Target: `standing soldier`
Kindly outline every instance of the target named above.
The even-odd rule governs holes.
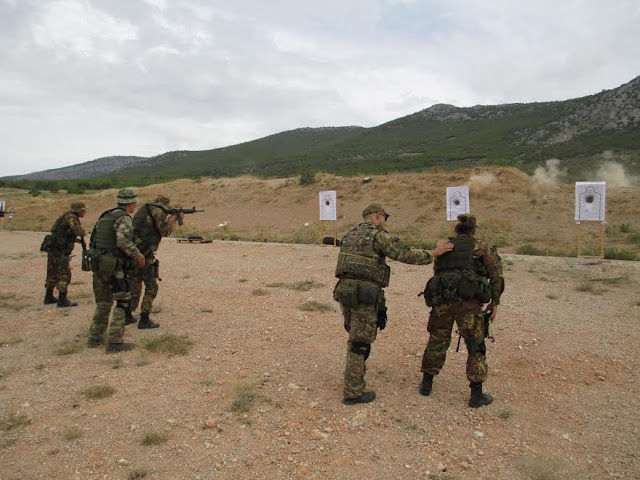
[[[493,398],[490,394],[482,392],[482,384],[487,380],[487,370],[485,337],[487,333],[483,316],[482,305],[489,302],[486,310],[490,322],[495,319],[504,285],[501,262],[495,246],[489,247],[485,242],[475,239],[476,223],[475,216],[463,214],[457,217],[458,223],[455,228],[457,236],[450,239],[454,246],[453,251],[437,259],[434,265],[434,276],[429,281],[425,290],[425,299],[428,306],[432,307],[427,328],[430,335],[423,355],[421,369],[423,376],[419,389],[420,394],[427,396],[431,394],[433,377],[439,373],[445,362],[447,350],[450,344],[453,324],[457,324],[459,333],[465,341],[468,353],[466,368],[466,374],[470,383],[471,393],[469,407],[476,408],[492,403]]]
[[[375,391],[364,392],[366,384],[364,378],[366,371],[365,363],[370,353],[371,345],[377,337],[377,328],[384,329],[386,325],[386,308],[383,288],[389,284],[390,270],[385,261],[385,256],[404,263],[425,265],[432,262],[433,258],[451,250],[452,245],[445,244],[433,250],[433,255],[424,250],[412,249],[389,235],[385,228],[389,216],[381,205],[375,203],[366,207],[362,214],[364,221],[344,236],[342,240],[335,275],[339,280],[334,289],[334,299],[340,303],[345,329],[349,334],[344,382],[344,404],[349,405],[372,402],[375,398]]]
[[[131,297],[129,282],[129,274],[132,264],[137,263],[140,267],[144,266],[145,258],[134,244],[131,214],[135,211],[138,198],[132,189],[124,188],[119,191],[116,199],[118,206],[103,213],[98,220],[91,236],[90,248],[100,253],[99,259],[92,261],[98,267],[94,269],[93,284],[96,307],[90,328],[88,343],[88,348],[94,348],[104,343],[104,336],[109,323],[109,317],[114,299],[116,303],[108,333],[106,352],[112,353],[130,350],[134,345],[123,343],[125,324],[125,315],[129,308]]]
[[[46,294],[44,300],[44,304],[50,304],[57,303],[57,307],[74,307],[78,304],[67,299],[68,287],[71,280],[70,257],[74,247],[77,237],[85,237],[85,232],[81,225],[80,218],[85,217],[86,207],[83,202],[74,202],[68,211],[64,212],[53,224],[48,244],[45,248],[47,252],[47,275],[45,283]],[[58,298],[53,296],[54,287],[58,289]]]
[[[152,309],[152,304],[158,292],[159,262],[155,256],[162,238],[168,236],[172,233],[177,216],[165,214],[165,210],[171,209],[169,197],[164,196],[157,196],[153,203],[146,203],[137,211],[133,218],[133,223],[135,242],[140,251],[145,257],[145,265],[141,268],[134,266],[131,272],[131,289],[132,295],[131,310],[127,312],[127,324],[136,322],[132,314],[136,309],[140,300],[143,281],[145,286],[145,292],[142,300],[140,320],[138,324],[138,329],[158,328],[159,324],[149,319]]]

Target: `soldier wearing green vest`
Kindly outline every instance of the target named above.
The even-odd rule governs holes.
[[[45,292],[44,304],[52,304],[57,303],[57,307],[72,307],[77,306],[77,302],[72,302],[67,298],[68,288],[71,278],[70,257],[76,242],[76,237],[85,237],[85,232],[81,225],[80,218],[85,217],[86,207],[83,202],[74,202],[70,209],[63,213],[54,223],[51,230],[51,234],[47,237],[47,245],[43,248],[47,253],[47,275],[45,283]],[[58,289],[58,299],[53,294],[54,288]]]
[[[341,242],[335,276],[339,279],[333,291],[334,299],[340,303],[345,329],[349,333],[344,380],[344,404],[349,405],[372,402],[376,395],[374,391],[365,391],[366,383],[364,379],[366,371],[365,363],[371,351],[371,344],[375,341],[378,328],[384,329],[386,325],[386,311],[384,289],[389,284],[390,268],[385,262],[386,257],[405,263],[425,265],[432,262],[433,258],[451,250],[452,246],[448,243],[434,249],[432,254],[424,250],[411,248],[389,235],[385,228],[389,215],[380,204],[374,203],[367,206],[362,213],[363,222],[344,236]]]
[[[452,251],[438,258],[434,265],[434,276],[428,282],[424,293],[427,306],[432,307],[427,327],[429,338],[423,355],[421,369],[423,376],[419,389],[420,395],[429,396],[432,390],[433,377],[439,373],[445,362],[447,350],[450,346],[453,323],[457,324],[458,331],[465,342],[468,354],[466,366],[466,374],[470,383],[471,395],[468,403],[470,407],[476,408],[491,404],[494,398],[489,394],[482,391],[482,386],[487,378],[486,346],[485,341],[486,333],[482,306],[487,302],[486,312],[491,322],[495,319],[504,287],[501,260],[495,247],[475,238],[476,224],[475,216],[464,214],[457,216],[458,223],[455,228],[457,236],[450,239],[454,246]]]
[[[138,199],[133,189],[123,188],[117,194],[117,207],[104,212],[97,221],[91,236],[90,247],[92,251],[98,252],[99,257],[93,260],[93,285],[96,307],[90,328],[88,343],[89,348],[97,347],[105,342],[105,334],[108,328],[106,353],[114,353],[131,350],[134,345],[123,342],[125,326],[125,315],[130,307],[131,295],[129,283],[129,273],[133,264],[137,263],[140,267],[144,266],[145,258],[134,244],[132,218]],[[109,326],[109,318],[114,300],[116,303]]]
[[[135,242],[140,251],[145,257],[145,265],[141,268],[134,265],[131,272],[131,290],[132,294],[131,309],[127,314],[127,324],[137,322],[132,313],[136,309],[140,301],[143,281],[145,291],[142,299],[140,319],[138,323],[138,329],[158,328],[159,324],[150,319],[153,303],[158,291],[159,263],[155,256],[160,244],[162,237],[167,237],[172,233],[177,215],[167,215],[165,211],[171,209],[169,197],[160,195],[156,197],[153,203],[147,203],[140,207],[133,218],[133,223]]]

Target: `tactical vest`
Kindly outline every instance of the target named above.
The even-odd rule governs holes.
[[[76,236],[73,230],[69,227],[68,222],[64,221],[67,215],[72,214],[76,216],[78,215],[70,210],[63,213],[54,223],[51,229],[51,233],[53,242],[52,250],[61,251],[70,254],[73,249]]]
[[[483,303],[490,302],[490,290],[485,267],[481,262],[474,259],[473,254],[476,241],[472,236],[460,235],[449,239],[454,246],[453,250],[437,258],[434,267],[434,277],[429,280],[425,289],[425,300],[428,306],[433,306],[453,302],[457,300],[477,300]]]
[[[162,236],[151,213],[153,208],[163,208],[159,205],[147,203],[137,211],[133,218],[133,225],[135,238],[135,242],[141,252],[145,255],[157,252]]]
[[[117,245],[116,231],[114,227],[116,220],[123,216],[128,214],[124,209],[117,207],[103,213],[96,224],[91,240],[91,248],[104,251],[111,251],[114,253],[119,252]]]
[[[386,265],[385,256],[375,251],[374,246],[374,237],[383,229],[369,222],[364,222],[346,234],[342,240],[335,276],[339,278],[346,278],[373,282],[382,288],[389,286],[390,268]]]

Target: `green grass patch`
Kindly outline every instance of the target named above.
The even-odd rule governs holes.
[[[274,283],[270,283],[266,284],[266,287],[271,288],[276,288],[285,287],[286,285],[285,283],[281,282],[272,282]]]
[[[305,280],[289,284],[285,287],[292,290],[301,291],[308,291],[315,287],[319,287],[323,284],[310,280]]]
[[[167,433],[163,432],[146,432],[143,437],[140,443],[144,446],[154,446],[163,444],[167,442],[170,437]]]
[[[545,251],[534,246],[533,244],[528,243],[518,247],[517,252],[518,254],[525,255],[538,256],[542,256],[547,255]]]
[[[335,311],[334,307],[326,304],[320,303],[316,301],[312,300],[308,300],[299,306],[298,308],[303,311],[318,311],[320,312]]]
[[[634,245],[639,246],[640,246],[640,233],[633,233],[635,234],[631,234],[628,238],[628,242]]]
[[[53,353],[58,356],[66,356],[78,353],[84,349],[84,345],[81,338],[77,337],[76,338],[70,339],[64,341],[54,348]]]
[[[99,399],[107,398],[111,396],[115,393],[115,389],[113,387],[106,385],[98,385],[87,388],[80,393],[88,399],[94,400]]]
[[[242,278],[238,279],[239,284],[240,283],[244,283],[248,282],[248,279],[246,278]]]
[[[633,251],[628,249],[620,248],[607,248],[604,255],[605,259],[609,259],[631,261],[638,261],[638,255]]]
[[[269,294],[270,293],[266,290],[261,288],[256,288],[258,289],[253,289],[251,293],[256,296],[265,296]]]
[[[150,352],[171,355],[186,355],[192,347],[193,343],[186,335],[163,334],[153,338],[142,338],[141,343],[144,348]]]
[[[242,385],[237,386],[231,406],[231,411],[238,413],[243,413],[249,411],[252,406],[254,405],[258,398],[258,396],[252,387],[248,385]]]
[[[0,418],[0,431],[5,432],[21,427],[31,424],[31,419],[27,415],[23,413],[10,413]]]

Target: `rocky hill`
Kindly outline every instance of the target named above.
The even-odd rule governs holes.
[[[111,156],[97,159],[78,164],[60,168],[47,170],[21,175],[3,177],[3,180],[61,180],[76,179],[96,177],[114,172],[148,160],[148,157],[126,156]]]

